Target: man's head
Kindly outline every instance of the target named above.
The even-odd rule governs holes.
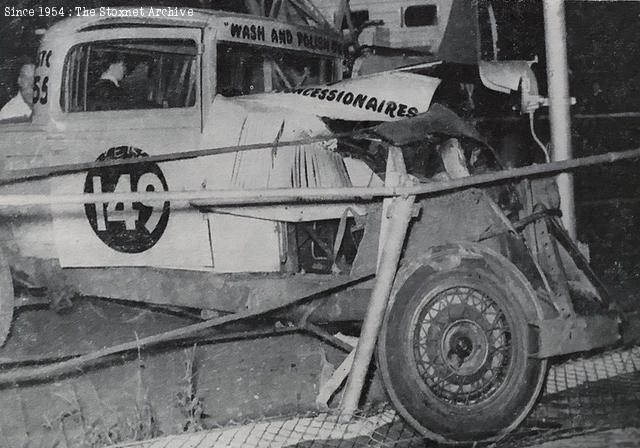
[[[103,74],[108,74],[113,77],[116,81],[120,81],[124,78],[125,72],[125,62],[124,58],[122,54],[114,53],[110,53],[105,62],[105,69]]]
[[[19,89],[20,93],[27,104],[31,105],[33,97],[33,85],[35,69],[35,65],[31,63],[26,63],[21,66],[19,73],[17,82]]]
[[[125,66],[124,61],[114,62],[110,67],[109,70],[114,76],[119,82],[123,79],[125,72]]]

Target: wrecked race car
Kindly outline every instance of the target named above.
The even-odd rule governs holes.
[[[187,329],[194,332],[242,318],[277,312],[299,323],[361,322],[365,317],[395,213],[390,188],[431,185],[434,193],[418,197],[408,232],[378,340],[377,364],[391,400],[402,416],[424,435],[442,441],[466,441],[490,438],[516,427],[530,411],[542,387],[549,357],[605,346],[619,340],[617,316],[609,314],[606,292],[557,220],[558,201],[552,181],[530,180],[469,190],[460,180],[501,170],[499,159],[475,129],[443,104],[441,86],[453,82],[438,63],[341,81],[342,37],[326,29],[228,13],[197,11],[192,17],[77,17],[60,22],[45,32],[39,52],[34,87],[34,112],[31,121],[0,123],[0,150],[4,164],[2,195],[20,206],[3,209],[4,256],[2,262],[0,324],[3,339],[9,336],[13,309],[25,301],[14,301],[14,287],[23,294],[44,287],[56,307],[73,297],[92,296],[167,307],[197,309],[210,319]],[[126,74],[115,83],[129,94],[103,104],[93,88],[115,60]],[[508,71],[509,76],[494,83],[507,91],[522,88],[524,71]],[[60,373],[49,365],[31,376],[11,377],[13,382]],[[180,333],[175,331],[138,344],[163,342]],[[63,363],[66,368],[94,358],[80,357]]]

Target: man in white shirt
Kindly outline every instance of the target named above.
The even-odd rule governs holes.
[[[0,120],[6,120],[11,118],[28,120],[31,116],[33,92],[33,78],[35,71],[35,66],[32,64],[24,64],[20,69],[20,73],[18,76],[18,84],[19,90],[17,94],[0,110]]]
[[[29,63],[22,65],[20,70],[17,82],[20,91],[8,102],[0,110],[0,120],[13,119],[22,119],[26,120],[30,119],[32,112],[33,84],[35,68],[34,64]]]

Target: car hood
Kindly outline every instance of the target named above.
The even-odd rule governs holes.
[[[385,72],[368,76],[350,79],[326,85],[291,88],[280,92],[251,95],[237,98],[238,102],[249,107],[258,107],[258,105],[282,107],[298,113],[310,113],[323,118],[352,121],[393,121],[411,117],[428,110],[435,91],[441,80],[433,77],[403,72]]]
[[[359,78],[355,78],[321,86],[309,86],[288,89],[284,91],[235,97],[215,96],[205,128],[205,136],[208,143],[216,145],[237,145],[297,139],[330,134],[323,119],[352,121],[381,122],[397,121],[416,116],[428,110],[440,79],[423,75],[401,72],[387,72]]]

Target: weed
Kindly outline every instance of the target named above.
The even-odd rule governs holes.
[[[203,420],[205,415],[202,401],[197,397],[196,382],[197,371],[196,356],[197,345],[194,345],[192,349],[186,350],[185,371],[185,375],[182,380],[182,389],[176,393],[176,397],[177,401],[176,406],[180,411],[184,419],[181,425],[182,432],[196,432],[204,429]]]
[[[137,388],[135,403],[132,410],[118,412],[114,423],[107,425],[103,418],[88,419],[74,388],[67,394],[56,394],[67,404],[66,409],[52,419],[45,418],[44,428],[58,435],[55,443],[68,447],[98,448],[123,442],[148,440],[161,435],[155,413],[149,400],[142,373],[144,369],[144,363],[141,356],[140,350],[138,350]],[[102,409],[107,408],[101,401]]]

